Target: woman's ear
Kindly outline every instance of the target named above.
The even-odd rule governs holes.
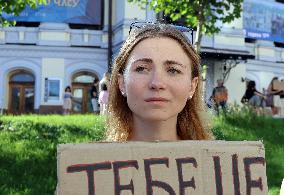
[[[126,92],[125,87],[124,76],[122,74],[118,74],[118,82],[119,90],[120,90],[122,95],[124,95]]]
[[[198,77],[194,77],[191,81],[191,84],[189,92],[189,98],[190,100],[193,96],[195,92],[198,82]]]

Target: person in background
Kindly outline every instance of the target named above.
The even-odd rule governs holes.
[[[99,83],[99,81],[96,77],[93,82],[93,85],[90,91],[91,99],[92,106],[93,108],[93,112],[96,114],[100,113],[99,112],[98,97],[99,93],[98,95],[98,90],[97,90]]]
[[[275,90],[273,87],[273,82],[279,79],[277,78],[279,77],[273,77],[267,89],[268,95],[270,97],[268,97],[270,101],[268,103],[270,104],[268,104],[271,108],[273,116],[273,117],[278,118],[280,117],[281,102],[280,101],[280,94],[283,92],[280,90]]]
[[[107,110],[108,98],[109,95],[107,85],[104,83],[103,82],[102,86],[99,96],[99,101],[98,101],[100,105],[100,114],[103,115],[107,114]]]
[[[250,80],[247,85],[247,88],[244,95],[243,96],[241,102],[245,104],[247,104],[254,107],[256,112],[257,113],[259,114],[261,110],[260,111],[260,107],[264,106],[263,105],[262,100],[265,100],[266,98],[266,96],[260,92],[256,90],[256,85],[255,81],[251,80]]]
[[[283,90],[280,94],[280,101],[281,105],[280,110],[280,117],[283,118],[284,118],[284,92]],[[284,79],[282,79],[281,82],[284,83]]]
[[[206,115],[205,107],[202,97],[202,84],[200,68],[200,58],[192,46],[189,39],[180,31],[171,25],[147,23],[131,25],[132,29],[129,36],[123,45],[114,63],[109,91],[109,95],[106,136],[108,141],[153,141],[158,140],[163,141],[192,140],[204,140],[213,139],[209,129],[210,124]]]
[[[104,73],[103,78],[100,80],[99,85],[99,91],[100,93],[102,89],[102,85],[105,84],[106,84],[107,88],[109,88],[110,76],[111,76],[109,72],[105,72],[107,73]]]
[[[71,113],[72,105],[72,99],[73,95],[72,97],[71,87],[69,86],[68,85],[65,89],[65,91],[63,97],[63,114],[66,115],[67,115]]]
[[[228,96],[228,91],[226,87],[224,85],[224,81],[222,79],[218,79],[217,82],[217,87],[214,88],[212,94],[212,99],[213,99],[215,103],[214,106],[215,110],[219,116],[219,108],[220,106],[225,114],[227,104]]]

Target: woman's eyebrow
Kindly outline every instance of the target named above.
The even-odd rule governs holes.
[[[178,65],[184,67],[185,67],[185,65],[176,61],[172,60],[167,60],[163,63],[166,65]]]
[[[185,65],[181,63],[174,60],[167,60],[162,64],[167,65],[178,65],[182,67],[185,67]],[[139,58],[141,59],[137,59],[132,62],[132,64],[134,64],[138,62],[140,62],[153,63],[153,60],[150,58]]]
[[[149,58],[142,58],[138,59],[132,62],[134,63],[131,64],[134,64],[138,62],[144,62],[149,63],[153,63],[153,60]]]

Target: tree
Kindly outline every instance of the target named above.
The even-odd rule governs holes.
[[[141,7],[145,7],[149,3],[151,8],[157,13],[163,12],[164,16],[168,16],[174,21],[180,19],[184,19],[186,25],[197,29],[195,42],[194,45],[198,53],[200,52],[200,45],[202,38],[203,34],[211,35],[220,31],[220,27],[216,25],[217,20],[223,23],[231,23],[234,19],[239,18],[242,10],[241,5],[244,0],[149,0],[127,0],[130,2],[138,3]]]
[[[35,9],[38,4],[45,4],[46,2],[46,0],[0,0],[0,25],[4,26],[15,25],[16,22],[14,21],[8,21],[4,18],[3,17],[3,13],[12,14],[16,16],[17,16],[27,7],[25,6],[29,6],[34,9]]]

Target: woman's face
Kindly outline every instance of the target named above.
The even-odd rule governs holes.
[[[162,37],[160,38],[149,38],[138,43],[131,53],[126,64],[124,75],[119,75],[119,86],[121,91],[125,94],[129,108],[133,113],[133,117],[139,118],[143,120],[150,120],[154,121],[159,120],[167,120],[177,116],[182,110],[186,104],[187,100],[193,96],[199,78],[191,78],[191,60],[178,42],[170,38]]]

